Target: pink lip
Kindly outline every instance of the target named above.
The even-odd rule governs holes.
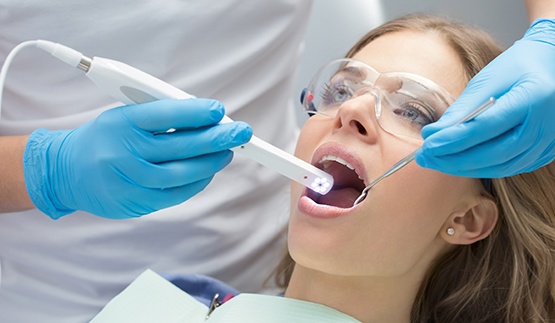
[[[363,163],[359,155],[350,150],[347,146],[334,142],[329,142],[319,147],[314,153],[311,162],[313,165],[317,165],[322,158],[327,155],[332,155],[341,158],[353,166],[361,178],[367,183],[367,174]],[[314,218],[327,219],[335,218],[351,214],[358,206],[347,208],[342,208],[326,205],[320,205],[307,196],[307,189],[306,187],[298,202],[297,207],[302,213]]]
[[[302,213],[314,218],[326,219],[337,218],[342,216],[349,215],[353,210],[359,206],[359,205],[349,208],[340,208],[332,206],[326,205],[322,205],[318,204],[304,194],[300,198],[298,202],[297,207]]]

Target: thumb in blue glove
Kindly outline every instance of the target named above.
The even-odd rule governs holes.
[[[555,20],[540,19],[534,22],[522,38],[491,62],[472,79],[465,90],[439,121],[423,128],[422,134],[425,139],[422,148],[416,155],[416,161],[420,166],[434,169],[449,174],[469,177],[484,178],[504,177],[534,170],[551,162],[555,157],[555,127],[553,123],[555,119]],[[497,98],[496,104],[479,116],[469,122],[447,128],[464,115],[484,102],[491,96]]]
[[[106,111],[97,118],[75,129],[67,131],[49,131],[41,128],[30,135],[24,154],[24,173],[28,192],[37,209],[55,219],[79,209],[103,217],[117,219],[137,217],[181,203],[204,189],[215,174],[231,161],[233,154],[229,149],[249,141],[253,131],[247,124],[240,122],[217,124],[224,115],[224,108],[218,101],[203,99],[188,99],[184,100],[164,100],[143,104],[120,107]],[[171,128],[179,129],[172,133],[164,133]]]

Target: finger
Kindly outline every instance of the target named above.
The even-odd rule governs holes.
[[[484,177],[489,178],[511,176],[521,171],[521,168],[539,159],[546,148],[540,146],[540,144],[526,137],[534,137],[535,135],[525,131],[526,125],[521,125],[502,135],[454,154],[438,156],[431,156],[417,153],[416,160],[419,165],[423,167],[430,168],[453,175],[472,177]]]
[[[151,132],[164,132],[172,128],[177,129],[186,129],[202,127],[217,123],[223,118],[225,111],[223,105],[218,101],[207,99],[199,99],[194,98],[182,100],[160,100],[147,103],[120,107],[121,111],[128,120],[140,129]]]
[[[521,154],[512,159],[506,161],[502,163],[496,164],[491,165],[473,169],[469,169],[461,170],[457,172],[453,172],[452,175],[459,176],[469,177],[474,178],[496,178],[509,177],[524,172],[521,168],[522,160],[528,158],[525,154]]]
[[[416,161],[420,166],[432,169],[455,176],[476,177],[498,177],[499,173],[505,170],[506,166],[500,166],[509,162],[521,154],[523,152],[505,148],[508,143],[512,140],[507,138],[513,136],[501,136],[491,140],[454,154],[438,156],[424,156],[419,152],[416,156]],[[483,169],[490,169],[495,166],[500,168],[493,173],[485,173]]]
[[[528,115],[527,105],[523,106],[522,102],[527,102],[527,92],[523,87],[518,86],[513,88],[510,92],[500,97],[494,105],[473,119],[454,126],[447,127],[436,132],[426,138],[422,146],[422,155],[428,157],[455,154],[507,133],[512,129],[524,123]]]
[[[164,189],[183,186],[197,181],[212,177],[230,163],[233,157],[233,152],[226,150],[217,153],[186,159],[157,164],[153,164],[143,160],[135,160],[131,163],[129,163],[120,169],[121,173],[138,186],[147,188],[160,189]]]
[[[453,160],[449,161],[449,156],[436,160],[431,160],[429,165],[423,166],[424,167],[440,171],[451,175],[478,178],[498,178],[512,176],[522,173],[531,172],[554,161],[552,157],[546,157],[534,158],[537,155],[535,151],[526,151],[512,158],[499,163],[481,164],[474,164],[473,166],[467,165],[467,168],[459,167],[451,167],[457,162]],[[418,156],[415,157],[418,164]],[[530,160],[534,160],[534,162],[530,162]]]
[[[554,153],[554,148],[552,145],[549,150],[550,150],[549,154],[542,155],[544,156],[540,158],[535,162],[536,163],[531,164],[522,171],[524,172],[531,172],[536,170],[537,169],[547,165],[553,162],[555,158]]]
[[[148,191],[148,194],[144,195],[145,200],[153,201],[151,205],[155,211],[183,203],[203,190],[209,185],[213,177],[209,177],[204,179],[181,186],[160,190],[153,189]]]
[[[177,131],[172,133],[150,136],[139,141],[134,141],[132,145],[135,152],[144,159],[154,163],[160,163],[175,160],[187,159],[193,157],[209,154],[229,149],[243,144],[249,141],[252,136],[252,130],[250,126],[243,122],[230,122],[198,129]]]

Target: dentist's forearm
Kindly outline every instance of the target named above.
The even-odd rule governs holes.
[[[555,0],[525,0],[528,15],[528,19],[531,24],[535,19],[542,18],[555,18]]]
[[[21,211],[33,208],[35,208],[27,192],[25,184],[23,169],[23,153],[25,149],[28,136],[2,136],[0,139],[0,213]]]

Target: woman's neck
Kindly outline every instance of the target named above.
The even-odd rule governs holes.
[[[286,292],[285,297],[314,302],[328,306],[351,316],[365,323],[382,322],[392,322],[405,323],[410,322],[410,315],[413,302],[420,286],[420,280],[413,277],[401,277],[372,279],[367,277],[348,277],[331,275],[296,265]]]

